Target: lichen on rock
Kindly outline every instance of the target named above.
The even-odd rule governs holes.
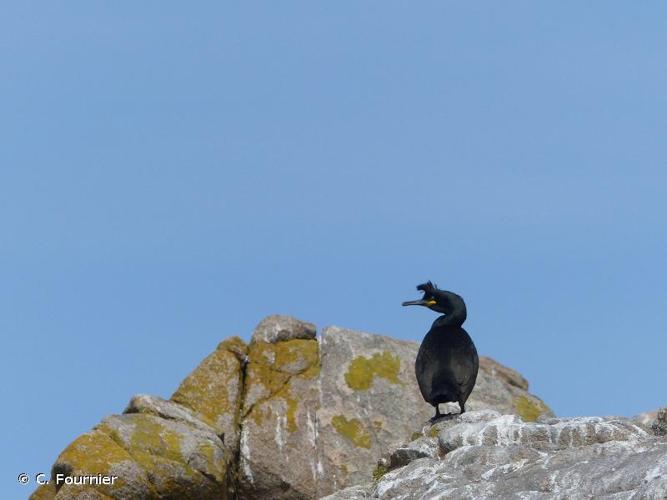
[[[317,340],[308,337],[312,325],[278,316],[271,316],[259,324],[249,348],[245,376],[245,394],[241,415],[242,442],[240,449],[239,495],[243,498],[264,498],[272,495],[268,492],[281,491],[276,498],[312,498],[316,491],[317,471],[314,463],[317,453],[317,412],[319,408],[319,346]],[[293,334],[285,330],[290,325],[299,330]],[[280,332],[280,335],[270,335],[267,343],[267,332]]]
[[[171,397],[171,400],[193,410],[198,418],[212,426],[220,436],[224,436],[225,443],[236,448],[239,437],[239,411],[241,407],[243,376],[243,370],[247,348],[246,344],[238,337],[232,337],[218,344],[217,349],[203,360],[195,370],[186,377]]]
[[[364,428],[359,419],[353,418],[348,420],[344,415],[335,415],[332,419],[332,424],[338,433],[358,447],[363,448],[371,448],[371,436]]]
[[[366,390],[370,388],[373,382],[374,377],[382,378],[394,384],[399,384],[400,358],[388,351],[384,351],[380,353],[374,353],[371,357],[359,356],[351,360],[345,375],[345,379],[348,386],[354,390]]]
[[[537,421],[539,417],[550,412],[550,409],[541,401],[534,397],[523,394],[521,394],[514,399],[514,403],[516,412],[524,421],[531,422]]]
[[[59,474],[70,477],[88,475],[119,476],[112,486],[103,484],[94,488],[106,496],[118,496],[123,495],[127,498],[149,498],[155,494],[155,490],[145,470],[128,451],[121,446],[107,434],[100,430],[93,430],[83,434],[73,441],[57,458],[52,469],[52,479],[55,480]],[[58,484],[54,483],[59,497],[65,496],[71,490],[81,488],[74,485]]]
[[[369,483],[374,479],[383,486],[396,471],[438,457],[437,438],[457,424],[481,424],[499,417],[500,413],[473,411],[492,407],[504,413],[517,412],[526,420],[551,415],[549,408],[527,392],[527,382],[518,373],[487,358],[481,358],[479,381],[466,406],[469,412],[448,422],[429,424],[434,409],[422,400],[414,375],[414,362],[419,344],[336,327],[325,328],[317,340],[314,325],[286,316],[268,316],[257,326],[249,346],[236,336],[224,341],[185,378],[169,400],[147,395],[134,396],[122,415],[112,415],[71,443],[57,459],[52,472],[67,474],[116,474],[120,478],[113,487],[61,486],[57,492],[54,485],[39,487],[32,499],[108,498],[202,498],[303,499],[318,498],[350,485]],[[339,498],[363,498],[369,491],[359,486]],[[579,439],[577,432],[563,427],[559,440]],[[490,426],[484,432],[490,441],[495,434]]]

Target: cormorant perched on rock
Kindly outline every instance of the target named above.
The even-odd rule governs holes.
[[[449,402],[459,402],[461,414],[465,412],[465,404],[475,384],[479,366],[478,355],[474,344],[467,332],[461,326],[466,318],[466,307],[462,297],[452,292],[440,290],[429,281],[416,287],[425,294],[421,300],[403,302],[402,306],[419,305],[444,314],[436,319],[421,344],[415,363],[416,376],[420,390],[425,400],[436,408],[436,413],[432,421],[441,417],[438,404]]]

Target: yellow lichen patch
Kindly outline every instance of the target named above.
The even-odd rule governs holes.
[[[211,442],[203,441],[197,444],[197,448],[198,452],[204,457],[206,458],[207,463],[211,466],[215,465],[216,457],[215,448]]]
[[[274,386],[271,396],[262,399],[260,403],[253,406],[249,415],[259,427],[263,421],[272,417],[272,412],[270,407],[261,404],[261,402],[278,398],[285,400],[286,408],[287,429],[290,433],[297,431],[296,415],[298,406],[298,402],[291,394],[288,376],[280,372],[271,372],[275,375],[275,379],[271,383],[272,386],[280,384],[281,378],[283,385],[277,389]]]
[[[354,390],[366,390],[370,388],[373,382],[373,378],[377,376],[385,379],[394,384],[400,384],[398,376],[400,368],[400,358],[386,350],[381,353],[376,353],[370,358],[360,356],[355,358],[350,362],[345,378],[347,385]]]
[[[157,418],[138,419],[137,424],[133,432],[130,444],[131,449],[142,449],[169,459],[183,462],[184,460],[181,449],[181,435],[167,429],[160,424]]]
[[[296,419],[296,412],[298,404],[296,400],[291,398],[286,398],[287,406],[287,428],[289,432],[294,432],[297,430]]]
[[[320,375],[320,369],[319,358],[317,361],[304,371],[297,376],[307,379],[313,379]]]
[[[337,415],[332,418],[332,424],[338,433],[345,438],[352,442],[355,446],[369,449],[371,446],[371,436],[368,434],[359,420],[355,418],[348,420],[344,415]]]
[[[195,474],[195,470],[183,462],[156,455],[140,450],[134,450],[133,453],[137,461],[141,465],[154,476],[159,476],[160,482],[164,483],[174,479],[179,476],[183,478],[191,479]],[[161,489],[166,490],[170,489],[163,486]]]
[[[125,462],[135,462],[134,458],[113,439],[101,430],[94,430],[78,437],[60,454],[55,463],[54,470],[69,470],[72,475],[94,475],[101,474],[106,476],[110,475],[110,467]],[[103,493],[109,495],[111,494],[111,488],[117,489],[123,486],[126,481],[120,477],[111,485],[100,485],[96,487]],[[151,485],[146,481],[146,489],[152,489]]]
[[[132,457],[110,437],[101,431],[94,430],[80,436],[76,439],[61,453],[56,461],[56,464],[61,463],[69,465],[73,471],[84,471],[88,474],[104,474],[108,472],[110,464],[119,463],[126,460],[132,460]]]
[[[514,404],[517,413],[525,422],[533,422],[537,420],[540,415],[549,412],[549,408],[540,401],[531,399],[524,395],[520,395],[514,399]]]
[[[224,470],[215,469],[208,467],[208,471],[215,471],[215,473],[204,476],[201,471],[196,470],[189,464],[144,452],[137,449],[133,454],[138,462],[148,471],[156,487],[156,494],[150,498],[197,498],[201,495],[206,498],[220,498],[224,483]],[[206,496],[201,493],[207,489],[215,490],[217,495]]]
[[[319,351],[317,340],[294,339],[275,343],[258,342],[251,345],[248,356],[248,364],[246,370],[246,407],[245,414],[253,419],[258,426],[271,410],[262,403],[268,400],[282,399],[285,403],[285,415],[287,422],[287,430],[292,433],[297,431],[297,419],[298,401],[291,393],[292,381],[315,378],[319,373]]]
[[[413,441],[422,437],[422,433],[416,431],[412,433],[410,440]]]
[[[258,363],[249,363],[246,372],[246,403],[254,404],[256,401],[253,400],[249,401],[248,398],[251,394],[258,399],[263,400],[271,397],[283,388],[290,378],[289,374],[273,370],[270,366]]]
[[[272,419],[272,411],[270,407],[258,405],[253,407],[249,415],[257,426],[262,426],[263,421]]]
[[[191,374],[186,377],[170,399],[195,411],[200,418],[217,429],[217,423],[220,416],[227,414],[237,417],[240,406],[241,396],[241,364],[235,353],[230,350],[233,346],[243,350],[245,346],[240,344],[232,338],[222,342],[226,347],[218,349],[203,360],[200,364]]]
[[[242,339],[237,336],[235,336],[224,340],[218,345],[217,350],[225,350],[235,354],[239,359],[243,359],[247,353],[248,347],[246,343]]]
[[[268,366],[275,370],[295,375],[301,374],[316,365],[319,365],[319,350],[317,340],[294,339],[292,340],[273,343],[259,342],[251,345],[248,357],[249,362]]]
[[[438,437],[440,431],[437,427],[433,426],[435,427],[431,427],[428,432],[428,436],[434,438],[434,437]]]
[[[96,428],[104,432],[111,438],[124,446],[134,457],[136,450],[150,454],[162,456],[171,460],[185,462],[181,448],[181,436],[177,433],[170,430],[162,424],[164,420],[154,416],[145,414],[129,414],[123,416],[123,420],[133,427],[128,440],[116,427],[104,422]]]

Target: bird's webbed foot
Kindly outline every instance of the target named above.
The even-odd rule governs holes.
[[[444,414],[440,413],[439,406],[435,405],[436,412],[435,416],[428,421],[432,424],[440,420],[453,418],[455,416],[460,414],[458,413],[450,413]]]
[[[450,413],[444,414],[438,413],[428,421],[432,424],[433,424],[441,420],[449,419],[454,418],[454,417],[459,415],[459,413]]]

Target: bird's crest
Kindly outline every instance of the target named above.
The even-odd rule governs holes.
[[[426,283],[421,284],[417,286],[417,290],[423,291],[425,294],[429,295],[433,295],[438,289],[437,290],[437,285],[434,285],[431,281],[427,281]]]

